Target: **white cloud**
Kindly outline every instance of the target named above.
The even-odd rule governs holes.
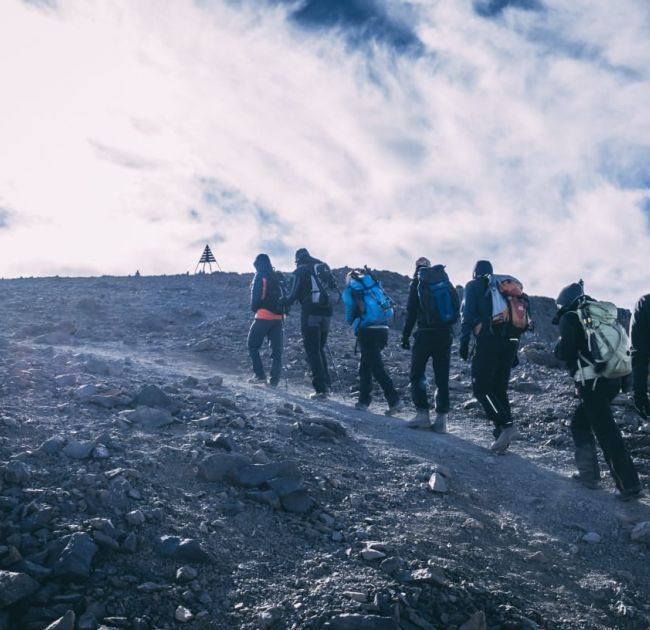
[[[0,207],[9,210],[8,228],[0,229],[1,275],[49,274],[71,269],[100,273],[174,273],[193,269],[205,239],[216,233],[225,239],[213,244],[217,259],[225,269],[248,270],[261,245],[277,244],[276,265],[289,267],[294,249],[303,245],[335,265],[366,263],[410,273],[413,259],[423,254],[446,263],[454,282],[467,281],[476,258],[491,257],[498,270],[519,275],[532,293],[554,295],[561,286],[582,276],[592,294],[628,305],[648,288],[649,217],[641,210],[649,191],[620,183],[607,171],[645,152],[627,152],[628,145],[650,146],[649,80],[645,62],[650,58],[649,11],[641,0],[621,0],[613,12],[608,1],[546,2],[546,11],[506,11],[495,21],[476,16],[469,2],[421,3],[418,33],[428,52],[416,58],[373,44],[374,52],[352,48],[329,31],[305,32],[288,22],[281,9],[235,7],[224,2],[60,0],[58,10],[43,10],[17,1],[0,3],[0,80],[4,112],[0,122]]]

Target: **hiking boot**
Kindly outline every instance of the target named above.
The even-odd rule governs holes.
[[[431,427],[431,429],[435,432],[443,434],[447,432],[447,419],[448,413],[437,413],[435,420]]]
[[[253,376],[248,379],[247,380],[248,383],[253,384],[266,384],[266,378],[264,377]]]
[[[625,502],[638,499],[644,496],[641,488],[640,487],[632,490],[617,490],[615,495],[618,500]]]
[[[490,449],[493,452],[497,454],[504,454],[507,450],[512,440],[516,439],[520,435],[514,425],[508,425],[510,426],[503,427],[497,439],[491,444]]]
[[[279,381],[269,379],[266,383],[267,386],[273,388],[277,388],[279,384]]]
[[[417,409],[416,414],[412,419],[407,422],[407,427],[415,429],[427,429],[431,427],[430,414],[428,409]]]
[[[367,411],[369,407],[369,405],[361,402],[357,402],[354,406],[355,409],[361,411]]]
[[[595,490],[599,488],[599,479],[590,478],[582,475],[578,472],[579,473],[573,473],[571,477],[573,480],[579,483],[583,486],[589,489]]]
[[[398,413],[403,410],[404,404],[402,400],[398,399],[393,405],[389,405],[388,409],[384,413],[384,415],[389,416],[394,416]]]
[[[314,392],[308,395],[311,400],[325,400],[329,397],[327,392]]]

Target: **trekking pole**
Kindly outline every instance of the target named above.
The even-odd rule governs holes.
[[[342,382],[334,360],[333,354],[329,345],[330,344],[326,344],[325,346],[329,355],[331,365],[334,372],[336,378],[338,382],[340,391],[344,399],[346,397]]]

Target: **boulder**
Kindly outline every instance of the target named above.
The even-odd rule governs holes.
[[[168,410],[144,406],[140,406],[133,410],[125,411],[120,414],[128,423],[136,425],[140,428],[147,429],[158,429],[173,423],[174,419]]]
[[[86,440],[87,441],[71,440],[63,449],[63,454],[72,459],[85,459],[90,457],[96,445],[94,441]]]
[[[635,542],[639,542],[644,543],[650,545],[650,521],[645,521],[637,524],[634,528],[631,534],[631,540]]]
[[[70,536],[70,538],[54,567],[54,574],[60,577],[64,577],[72,580],[89,578],[93,559],[98,549],[90,536],[86,533],[80,532],[76,532]]]
[[[248,457],[241,455],[229,453],[216,453],[204,459],[198,466],[198,476],[207,481],[222,481],[228,475],[237,469],[250,465],[251,461]]]
[[[286,477],[300,479],[301,475],[300,470],[296,462],[292,460],[265,464],[254,464],[233,469],[230,476],[234,482],[245,487],[257,487],[268,482],[277,477]]]
[[[33,579],[26,574],[0,570],[0,608],[5,608],[27,597],[35,592],[39,588],[39,584]]]
[[[168,410],[171,414],[178,410],[178,404],[174,401],[161,389],[155,385],[148,384],[142,387],[138,393],[134,398],[132,403],[136,406],[141,406]]]

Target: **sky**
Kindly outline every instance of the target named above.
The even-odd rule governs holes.
[[[650,2],[642,0],[95,0],[1,0],[0,19],[0,276],[192,273],[207,242],[224,270],[251,271],[256,253],[267,252],[277,268],[291,269],[295,250],[303,246],[335,267],[364,265],[411,274],[418,256],[446,265],[453,283],[465,284],[477,259],[491,259],[497,272],[518,276],[529,294],[555,296],[564,285],[583,277],[589,294],[630,307],[650,286]]]

